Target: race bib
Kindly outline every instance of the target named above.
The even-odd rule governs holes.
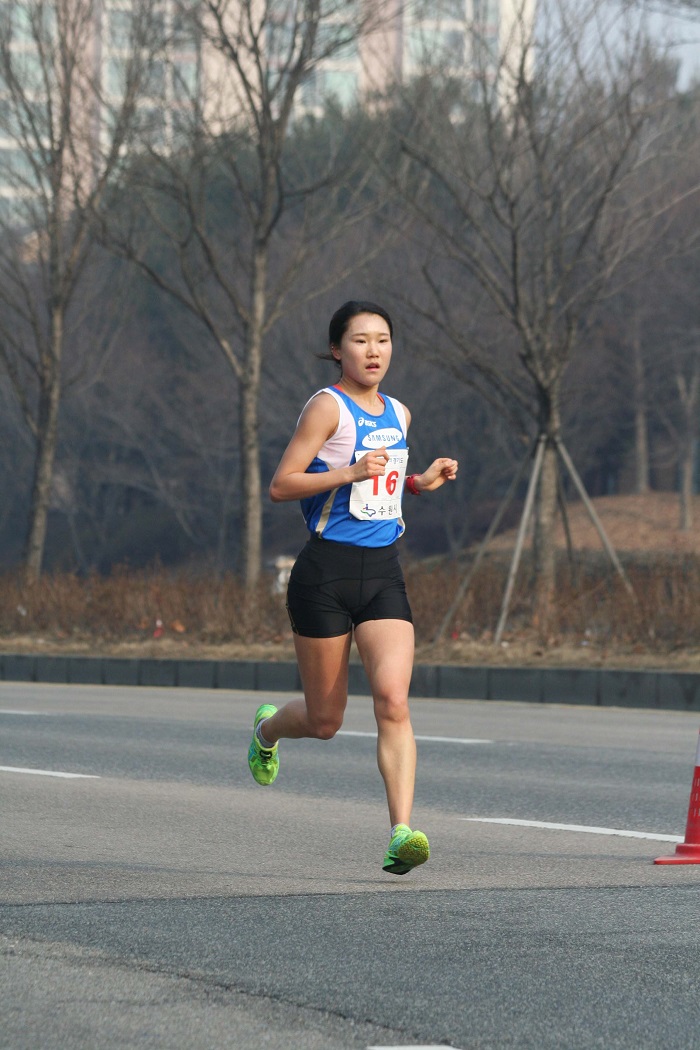
[[[351,489],[349,509],[351,514],[359,520],[380,520],[397,519],[401,517],[401,495],[405,478],[408,456],[408,449],[386,449],[389,457],[384,475],[354,482]],[[371,450],[362,449],[355,452],[356,463]]]

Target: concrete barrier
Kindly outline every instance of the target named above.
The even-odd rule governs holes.
[[[700,677],[698,673],[655,670],[437,665],[416,664],[413,672],[411,690],[412,696],[448,699],[510,701],[700,711]],[[39,682],[84,685],[92,684],[284,692],[299,691],[301,687],[296,663],[289,661],[224,661],[68,656],[0,653],[0,681]],[[366,695],[370,689],[361,664],[351,663],[349,674],[350,693]]]

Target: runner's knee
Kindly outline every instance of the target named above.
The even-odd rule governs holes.
[[[375,713],[377,720],[395,723],[407,721],[410,716],[409,711],[408,698],[404,690],[388,689],[386,690],[375,691],[374,700]]]
[[[312,736],[319,739],[328,740],[334,737],[342,725],[342,715],[336,716],[323,715],[311,718],[309,718],[309,724]]]

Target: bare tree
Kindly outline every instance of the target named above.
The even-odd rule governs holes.
[[[636,7],[693,20],[700,17],[700,0],[625,0],[626,6]]]
[[[495,69],[485,66],[471,93],[450,81],[436,87],[435,76],[410,93],[399,129],[399,147],[413,163],[409,178],[396,187],[413,208],[421,224],[416,237],[430,246],[422,261],[427,295],[413,308],[437,336],[456,373],[489,396],[496,396],[516,417],[529,418],[538,438],[531,506],[534,512],[535,618],[544,632],[549,623],[555,584],[555,547],[553,536],[557,507],[557,462],[563,452],[561,404],[563,377],[575,351],[585,352],[585,334],[596,305],[615,288],[615,276],[672,209],[673,194],[662,192],[659,183],[669,171],[668,152],[679,144],[668,132],[679,112],[645,90],[650,68],[650,49],[637,24],[611,26],[606,4],[556,1],[542,5],[537,23],[528,25],[523,5],[519,31],[502,51]],[[575,469],[567,454],[566,470]],[[697,184],[682,193],[697,192]]]
[[[634,441],[635,457],[635,493],[644,495],[650,490],[649,437],[648,416],[648,396],[645,365],[642,348],[640,317],[638,311],[631,317],[630,347],[632,352],[633,374]]]
[[[652,470],[651,411],[654,386],[651,378],[652,352],[648,337],[649,325],[659,304],[656,275],[653,271],[639,276],[635,283],[619,292],[602,311],[593,339],[587,338],[587,354],[573,359],[566,375],[567,391],[575,384],[581,384],[576,394],[583,405],[579,427],[583,427],[588,435],[599,438],[620,450],[613,485],[629,485],[636,494],[644,495],[652,489]]]
[[[155,283],[199,320],[204,337],[225,357],[237,389],[240,444],[241,567],[249,591],[255,586],[261,568],[262,506],[260,459],[260,385],[265,348],[276,325],[300,299],[318,296],[343,279],[380,247],[369,222],[379,203],[368,191],[372,172],[363,149],[362,129],[367,118],[356,111],[353,119],[344,114],[330,84],[328,97],[319,84],[332,59],[356,48],[359,38],[375,29],[383,17],[381,4],[361,5],[315,0],[207,0],[182,14],[203,55],[203,75],[189,111],[192,119],[171,151],[153,154],[129,175],[128,194],[132,212],[102,232],[110,246],[139,265]],[[313,118],[319,106],[328,101],[335,116],[321,122]],[[332,268],[320,266],[334,246]]]
[[[93,0],[7,0],[0,9],[0,133],[5,143],[0,155],[0,359],[36,444],[30,514],[25,549],[25,571],[30,578],[38,576],[42,567],[53,478],[63,386],[64,354],[71,341],[72,312],[79,313],[77,300],[91,248],[90,214],[99,208],[107,185],[120,165],[137,115],[137,104],[147,80],[153,48],[150,1],[140,4],[131,21],[128,39],[111,71],[121,82],[111,101],[105,92],[98,48],[106,12]]]
[[[690,353],[686,354],[687,362],[685,370],[680,367],[676,373],[676,380],[683,421],[680,463],[680,528],[684,531],[689,531],[693,523],[692,505],[697,457],[696,450],[699,429],[698,422],[698,409],[700,405],[700,330],[696,329],[692,334],[692,345],[689,349]]]
[[[679,499],[679,528],[686,532],[693,526],[693,497],[696,487],[696,474],[698,462],[698,438],[700,434],[700,315],[697,304],[698,251],[666,263],[659,278],[654,315],[649,321],[646,339],[653,348],[651,379],[654,389],[653,415],[672,442],[674,464],[677,470]],[[688,215],[688,219],[697,225],[697,217]]]

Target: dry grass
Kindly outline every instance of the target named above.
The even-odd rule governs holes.
[[[69,573],[47,575],[27,586],[18,575],[0,577],[0,637],[23,635],[44,636],[53,641],[100,642],[130,642],[156,640],[167,637],[195,640],[200,644],[213,645],[224,643],[279,642],[288,634],[288,623],[283,601],[272,593],[270,581],[262,582],[252,602],[247,602],[240,582],[233,576],[218,578],[171,573],[161,570],[143,572],[119,570],[106,577],[97,575],[81,578]]]
[[[595,502],[607,532],[622,557],[636,594],[633,601],[600,552],[600,543],[581,507],[572,508],[571,523],[578,554],[574,574],[561,552],[556,608],[551,630],[544,640],[532,629],[530,572],[526,559],[520,571],[502,645],[493,645],[504,589],[513,535],[500,537],[454,617],[444,641],[435,646],[433,639],[473,554],[457,562],[440,559],[406,563],[406,577],[416,623],[417,658],[423,662],[496,663],[595,666],[661,666],[700,671],[700,499],[696,513],[698,527],[686,535],[677,529],[677,498],[667,493],[644,497],[612,497]],[[252,603],[248,603],[236,577],[212,578],[157,570],[142,572],[118,570],[108,577],[79,578],[70,574],[46,575],[34,586],[25,586],[18,575],[0,576],[0,645],[3,650],[174,656],[228,659],[290,659],[294,652],[283,597],[273,594],[271,578],[264,578]]]
[[[566,559],[560,558],[556,605],[549,632],[544,639],[532,626],[531,577],[527,560],[520,569],[501,645],[494,646],[494,631],[499,619],[509,563],[506,558],[486,560],[455,613],[444,639],[437,646],[431,643],[469,563],[457,566],[416,567],[407,574],[415,617],[419,649],[424,658],[436,662],[499,663],[532,663],[621,666],[672,666],[700,670],[700,557],[694,555],[658,557],[648,561],[626,559],[625,569],[634,591],[633,597],[602,557],[589,558],[573,575]]]

